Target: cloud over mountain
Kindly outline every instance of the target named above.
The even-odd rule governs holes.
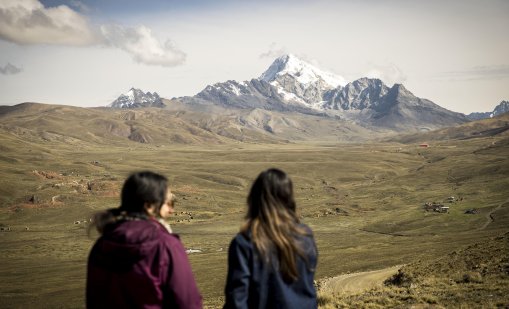
[[[116,24],[94,25],[83,15],[66,5],[62,5],[54,7],[46,7],[37,0],[21,0],[17,1],[0,1],[0,39],[22,45],[40,44],[80,46],[105,45],[120,49],[130,54],[133,60],[139,63],[150,65],[158,65],[170,67],[182,64],[185,60],[186,54],[177,48],[171,40],[161,41],[154,36],[150,28],[144,26],[130,27]],[[80,1],[72,1],[71,5],[80,7],[82,11],[87,11]]]
[[[259,55],[260,58],[276,58],[289,53],[285,47],[281,47],[279,46],[274,42],[273,42],[267,51]]]
[[[21,72],[23,70],[10,63],[6,63],[8,64],[3,67],[0,67],[0,74],[9,75],[13,75]]]
[[[384,65],[371,64],[372,69],[364,75],[367,77],[379,79],[385,82],[386,84],[391,85],[398,83],[402,83],[406,81],[407,77],[402,71],[399,67],[392,63]]]
[[[129,53],[136,62],[152,65],[171,66],[175,66],[181,64],[185,61],[186,54],[177,48],[173,42],[169,40],[163,43],[157,40],[152,34],[151,29],[144,26],[139,26],[135,28],[122,26],[117,24],[101,25],[101,32],[105,39],[108,45],[116,47]]]
[[[500,64],[502,65],[497,65],[475,66],[468,70],[446,72],[445,75],[453,79],[462,80],[494,80],[505,79],[509,78],[509,65]]]

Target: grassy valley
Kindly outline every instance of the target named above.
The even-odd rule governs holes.
[[[448,138],[432,139],[429,134],[385,142],[365,141],[369,133],[358,127],[342,128],[320,141],[318,137],[333,120],[314,118],[301,119],[282,115],[267,120],[261,111],[243,116],[224,115],[236,121],[217,120],[207,123],[193,111],[157,110],[115,111],[29,104],[0,109],[0,220],[1,268],[0,298],[3,307],[12,308],[38,307],[53,308],[83,307],[86,261],[88,253],[97,235],[87,233],[88,220],[94,212],[119,205],[119,190],[125,177],[132,171],[146,169],[155,170],[169,177],[172,189],[178,197],[177,214],[170,222],[186,247],[202,251],[189,255],[198,283],[208,307],[221,307],[226,271],[226,254],[229,242],[241,225],[246,208],[245,200],[251,183],[261,170],[276,166],[288,172],[294,182],[297,201],[302,220],[314,230],[319,252],[318,280],[348,273],[374,270],[406,264],[401,273],[412,278],[408,286],[392,284],[367,294],[345,296],[321,295],[321,304],[326,307],[366,305],[381,306],[416,304],[459,306],[462,302],[475,306],[479,297],[469,289],[483,282],[495,282],[491,288],[508,293],[506,268],[496,268],[507,261],[507,237],[509,218],[509,139],[504,131],[466,139]],[[450,207],[448,213],[425,211],[423,205],[427,202],[438,202]],[[292,137],[298,124],[308,123],[308,138],[297,140]],[[259,129],[259,123],[250,127],[245,124],[269,121],[274,133]],[[484,266],[473,269],[467,261],[479,259]],[[395,293],[401,295],[385,302],[379,300]],[[470,247],[490,254],[478,257]],[[363,142],[352,142],[354,136],[362,136]],[[429,142],[429,148],[419,147],[421,142]],[[324,121],[313,128],[309,122]],[[502,301],[494,296],[492,306]],[[450,294],[440,294],[442,290],[452,290]],[[237,126],[240,118],[245,125]]]

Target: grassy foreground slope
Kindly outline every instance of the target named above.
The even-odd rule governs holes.
[[[94,212],[118,205],[119,190],[125,177],[134,170],[151,169],[167,175],[178,198],[177,215],[170,221],[186,247],[202,251],[188,255],[207,306],[221,307],[226,268],[226,253],[229,242],[238,230],[245,212],[245,200],[251,183],[260,171],[270,167],[280,167],[293,178],[298,207],[304,222],[314,229],[319,251],[318,279],[348,273],[373,270],[420,261],[432,261],[453,251],[507,233],[509,220],[509,205],[505,202],[509,197],[509,139],[502,134],[471,139],[433,142],[429,148],[420,148],[417,141],[411,144],[389,143],[342,144],[334,143],[247,143],[205,131],[182,136],[197,143],[188,145],[175,142],[170,128],[152,133],[152,124],[140,131],[152,138],[152,142],[140,143],[125,136],[131,129],[118,131],[98,119],[103,113],[86,110],[84,127],[77,121],[66,127],[67,111],[61,108],[47,117],[38,117],[20,112],[16,119],[0,127],[0,226],[5,230],[0,232],[0,303],[7,308],[83,308],[86,260],[96,235],[87,236],[87,221]],[[422,204],[434,201],[450,206],[449,213],[426,212]],[[135,117],[158,117],[152,111]],[[451,195],[457,198],[452,204],[446,201]],[[476,209],[475,214],[464,214],[467,209]],[[114,123],[123,113],[108,119]],[[22,123],[30,123],[32,127],[23,127]],[[104,126],[112,129],[103,134]],[[143,123],[132,123],[142,129]],[[124,120],[117,127],[123,128]]]
[[[347,294],[320,293],[319,299],[320,307],[325,308],[378,308],[397,307],[402,308],[411,307],[424,308],[428,307],[439,308],[505,308],[509,307],[508,293],[509,289],[509,233],[504,234],[454,251],[446,255],[425,261],[421,260],[405,266],[392,276],[387,278],[384,282],[385,286],[372,289],[367,292]]]

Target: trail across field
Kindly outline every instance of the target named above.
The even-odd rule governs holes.
[[[491,223],[495,221],[495,219],[493,216],[494,213],[500,209],[501,209],[504,204],[509,203],[509,199],[507,199],[507,200],[501,203],[495,208],[488,213],[487,213],[485,217],[486,217],[487,221],[479,230],[483,230]]]
[[[377,286],[383,285],[383,281],[396,273],[401,266],[394,266],[392,267],[373,271],[353,273],[325,279],[321,282],[319,290],[327,294],[349,294],[347,295],[356,294],[368,290]]]

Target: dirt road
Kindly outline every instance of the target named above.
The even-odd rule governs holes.
[[[491,223],[495,221],[493,214],[500,209],[501,209],[504,204],[509,203],[509,199],[507,199],[507,200],[501,203],[495,208],[488,213],[487,213],[485,217],[486,217],[487,221],[479,230],[483,230]]]
[[[383,285],[383,281],[396,273],[401,266],[396,266],[379,270],[341,275],[336,277],[324,279],[324,280],[320,282],[320,286],[319,291],[329,294],[356,294],[370,289],[374,287]]]

